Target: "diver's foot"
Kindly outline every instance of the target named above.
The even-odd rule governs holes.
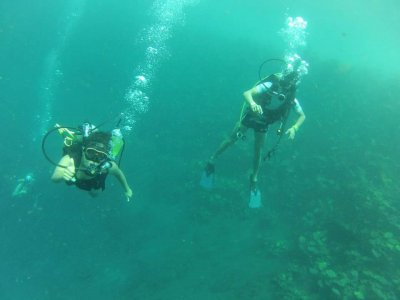
[[[214,185],[214,179],[215,167],[213,163],[209,162],[208,162],[203,171],[202,174],[200,182],[200,186],[207,190],[212,190]]]
[[[208,161],[205,167],[204,171],[207,176],[210,176],[215,173],[215,164],[213,162],[209,161]]]
[[[258,186],[257,182],[258,184],[257,178],[256,178],[252,175],[251,174],[249,178],[250,184],[249,183],[250,191],[251,192],[255,192],[258,190]]]
[[[261,193],[258,187],[257,180],[252,174],[249,179],[250,179],[250,187],[249,204],[249,208],[260,208],[262,205],[261,197]]]

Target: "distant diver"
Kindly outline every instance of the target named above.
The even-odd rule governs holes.
[[[213,184],[215,169],[215,161],[227,148],[231,146],[239,139],[245,139],[245,134],[248,129],[252,128],[254,132],[254,148],[253,169],[249,178],[250,184],[249,208],[256,208],[261,207],[261,194],[257,184],[260,165],[262,158],[262,149],[269,126],[274,123],[281,122],[278,132],[279,137],[275,145],[264,155],[264,160],[268,159],[273,155],[277,148],[283,133],[285,132],[289,139],[294,139],[297,132],[305,119],[305,115],[299,102],[296,98],[296,92],[301,76],[307,73],[308,64],[297,55],[294,55],[285,61],[281,60],[286,65],[281,73],[272,74],[264,78],[259,74],[260,80],[256,83],[254,87],[244,92],[244,102],[239,120],[230,136],[223,141],[214,153],[209,159],[203,172],[200,184],[203,188],[210,190]],[[288,119],[289,113],[293,109],[298,116],[295,123],[288,129],[284,131],[286,123]]]
[[[123,187],[125,195],[129,202],[133,194],[124,174],[119,167],[119,163],[121,158],[124,147],[124,141],[120,129],[116,128],[111,132],[98,131],[98,127],[88,123],[84,123],[80,128],[62,127],[56,124],[55,128],[49,131],[45,136],[42,143],[42,149],[45,156],[56,167],[51,178],[55,183],[64,181],[69,185],[74,185],[80,189],[88,191],[91,196],[96,196],[105,189],[105,182],[108,175],[114,175]],[[45,147],[46,141],[49,135],[57,130],[64,138],[63,156],[59,162],[55,163],[47,154]],[[117,156],[119,156],[119,160],[117,164]]]
[[[35,180],[33,173],[29,173],[25,176],[17,180],[17,184],[12,194],[13,197],[20,197],[28,194]]]

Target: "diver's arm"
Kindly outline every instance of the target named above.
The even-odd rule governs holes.
[[[115,176],[121,184],[125,192],[125,197],[126,195],[128,202],[132,196],[132,192],[131,188],[130,188],[125,176],[121,169],[120,169],[116,163],[112,162],[111,164],[112,164],[111,168],[109,169],[109,173]]]
[[[22,190],[23,190],[24,184],[23,182],[20,182],[16,187],[13,192],[12,195],[13,197],[16,196],[20,195]]]
[[[72,179],[75,173],[75,171],[74,160],[68,155],[66,155],[62,157],[54,171],[51,178],[52,181],[57,183],[62,181],[65,180],[67,181]]]
[[[301,112],[297,112],[298,116],[298,117],[295,123],[292,127],[294,127],[297,133],[297,131],[298,131],[300,127],[303,123],[305,121],[306,117],[303,111],[299,111]]]
[[[263,112],[261,106],[256,103],[254,99],[254,97],[257,93],[257,89],[255,87],[248,90],[243,93],[243,97],[244,97],[247,104],[248,104],[252,111],[257,113],[262,114]]]
[[[298,100],[296,98],[294,101],[295,103],[294,110],[298,116],[298,117],[294,125],[292,126],[296,131],[296,133],[305,120],[306,117],[300,104]]]
[[[286,133],[287,134],[289,135],[289,139],[294,139],[296,133],[305,120],[306,117],[300,105],[296,99],[296,105],[294,109],[298,117],[294,125],[287,130]]]

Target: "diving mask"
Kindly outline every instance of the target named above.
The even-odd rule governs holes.
[[[87,147],[89,148],[85,148],[84,153],[86,159],[97,163],[100,163],[108,159],[108,155],[107,153],[102,151],[95,148]]]

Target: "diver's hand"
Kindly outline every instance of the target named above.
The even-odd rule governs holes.
[[[63,178],[66,181],[75,181],[75,177],[74,177],[76,172],[74,160],[75,159],[71,158],[70,159],[68,163],[66,168],[64,169]]]
[[[287,134],[289,139],[293,140],[295,137],[297,130],[298,130],[296,126],[293,126],[287,130],[285,134]]]
[[[128,202],[130,201],[132,196],[133,196],[133,193],[131,189],[129,187],[128,190],[125,191],[125,194],[127,202]]]
[[[253,101],[250,105],[251,110],[256,113],[260,114],[264,114],[263,113],[262,107],[255,102]]]

